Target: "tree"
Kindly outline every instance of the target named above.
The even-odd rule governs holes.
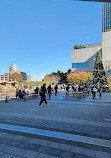
[[[85,48],[85,45],[76,45],[78,44],[74,45],[74,49],[80,49]]]
[[[91,72],[75,72],[67,74],[67,78],[68,82],[70,82],[74,84],[75,82],[75,84],[86,83],[90,81],[92,74]]]
[[[44,82],[47,84],[53,83],[54,84],[59,82],[60,78],[58,75],[54,75],[50,74],[52,75],[47,74],[44,78]]]
[[[97,87],[101,86],[102,87],[106,86],[108,84],[105,72],[101,58],[100,52],[98,50],[96,57],[95,64],[94,65],[94,69],[92,75],[91,83],[92,85],[96,85]]]
[[[22,81],[22,75],[18,73],[12,73],[14,74],[10,74],[10,79],[12,79],[14,81]]]
[[[105,32],[111,31],[111,29],[107,29],[109,30],[105,30]]]
[[[57,70],[57,72],[53,72],[51,74],[48,74],[45,76],[44,81],[45,83],[49,84],[49,83],[53,83],[53,82],[67,83],[67,74],[71,72],[71,69],[68,69],[67,72],[62,72],[63,71]],[[54,77],[55,76],[55,77]],[[55,79],[54,79],[55,78]]]

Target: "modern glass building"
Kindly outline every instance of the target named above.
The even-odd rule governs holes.
[[[102,32],[104,32],[109,29],[111,29],[111,3],[106,2],[104,3],[103,4],[103,17],[102,15],[103,19],[102,30]]]

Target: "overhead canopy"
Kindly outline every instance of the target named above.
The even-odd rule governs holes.
[[[18,82],[16,81],[10,81],[7,83],[12,84],[18,84]]]
[[[0,84],[3,85],[9,83],[6,81],[0,81]]]

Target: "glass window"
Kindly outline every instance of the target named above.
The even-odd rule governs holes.
[[[85,62],[81,63],[72,63],[72,68],[82,68],[89,67],[89,62]]]

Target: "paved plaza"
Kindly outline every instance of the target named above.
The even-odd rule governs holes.
[[[38,107],[40,98],[29,98],[25,101],[21,101],[14,99],[9,101],[8,103],[0,102],[0,158],[111,158],[111,93],[106,93],[102,94],[102,99],[97,95],[96,99],[93,100],[91,94],[83,98],[79,99],[75,97],[65,97],[64,98],[60,91],[56,98],[53,94],[51,100],[47,100],[50,106],[46,107],[44,103],[42,108]]]

